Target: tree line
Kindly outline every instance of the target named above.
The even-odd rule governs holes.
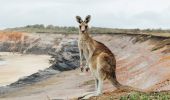
[[[69,26],[62,26],[46,25],[46,26],[43,24],[35,24],[33,25],[28,25],[23,27],[9,28],[5,30],[9,31],[13,31],[28,32],[44,33],[68,33],[66,34],[73,33],[78,33],[78,27],[71,26],[67,27]],[[108,34],[113,33],[170,33],[170,29],[165,29],[167,30],[163,29],[159,28],[160,29],[138,29],[140,28],[132,29],[125,29],[113,28],[109,28],[95,27],[91,27],[90,32],[95,33],[104,33]]]

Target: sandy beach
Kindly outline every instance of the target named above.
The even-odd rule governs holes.
[[[26,77],[24,76],[28,76],[38,71],[38,70],[42,70],[50,66],[49,62],[50,56],[46,55],[36,55],[30,54],[24,55],[16,53],[15,54],[7,52],[0,52],[0,69],[1,67],[0,74],[0,86],[2,86],[9,85],[9,84],[14,82],[21,78]]]

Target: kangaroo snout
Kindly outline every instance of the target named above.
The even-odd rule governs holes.
[[[84,30],[80,31],[83,33],[86,31]]]

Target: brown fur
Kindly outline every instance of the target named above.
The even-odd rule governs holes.
[[[90,68],[90,70],[94,76],[95,77],[98,90],[97,94],[100,94],[102,89],[100,88],[102,88],[103,80],[108,79],[110,80],[115,87],[119,88],[122,85],[117,81],[116,76],[116,60],[114,54],[102,43],[95,40],[91,38],[89,34],[87,25],[90,20],[90,16],[87,16],[84,22],[81,18],[82,17],[77,16],[77,21],[80,25],[79,26],[80,33],[79,31],[79,39],[78,43],[80,52],[80,64],[83,69],[83,64],[82,57],[84,56],[86,61],[86,65]],[[101,85],[100,87],[99,89],[99,85]]]

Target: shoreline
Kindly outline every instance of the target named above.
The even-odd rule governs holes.
[[[0,58],[1,58],[3,62],[1,63],[0,64],[1,69],[0,72],[1,73],[0,80],[0,86],[5,86],[15,82],[19,79],[30,75],[35,73],[39,71],[39,70],[43,70],[49,67],[50,66],[52,65],[50,64],[49,63],[50,55],[43,55],[27,54],[23,54],[25,55],[18,53],[14,53],[14,54],[10,52],[0,52]]]

